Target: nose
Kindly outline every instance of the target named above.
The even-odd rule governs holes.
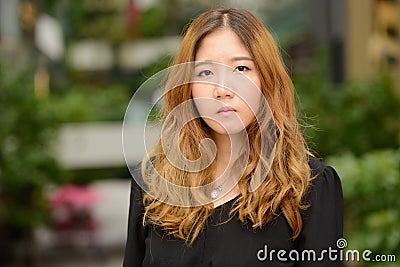
[[[217,84],[214,87],[214,94],[216,98],[221,99],[219,98],[233,97],[233,95],[234,95],[232,91],[227,89],[227,81],[226,79],[228,78],[226,74],[224,73],[223,73],[219,75]]]
[[[219,85],[215,85],[214,92],[215,97],[219,99],[220,98],[229,98],[233,97],[233,92],[227,89],[223,86]]]

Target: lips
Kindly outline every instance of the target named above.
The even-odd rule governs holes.
[[[230,114],[235,112],[237,111],[233,108],[228,106],[223,106],[225,107],[220,108],[217,113],[220,114]]]

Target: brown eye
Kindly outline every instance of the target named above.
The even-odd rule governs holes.
[[[239,66],[234,69],[237,71],[242,72],[250,70],[251,69],[246,66]]]

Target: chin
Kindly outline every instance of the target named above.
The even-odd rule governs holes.
[[[212,128],[212,129],[215,134],[224,135],[233,135],[238,134],[244,131],[245,131],[245,127],[244,129],[242,125],[239,127],[228,127],[225,129],[221,127],[217,129],[216,128]]]

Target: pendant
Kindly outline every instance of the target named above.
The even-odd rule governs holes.
[[[210,196],[213,200],[217,199],[218,196],[220,191],[222,191],[222,185],[221,185],[217,187],[212,190]]]
[[[213,200],[215,200],[218,196],[218,192],[215,188],[214,191],[213,189],[210,195]]]

